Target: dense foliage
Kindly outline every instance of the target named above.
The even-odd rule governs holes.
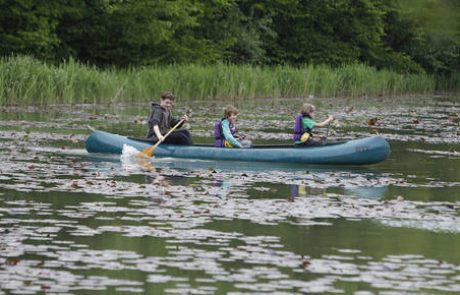
[[[313,95],[324,97],[371,97],[382,96],[386,97],[431,94],[435,90],[436,80],[432,75],[422,74],[400,74],[387,70],[380,70],[361,64],[344,65],[333,67],[322,65],[312,65],[300,67],[287,65],[266,67],[267,66],[222,64],[202,65],[190,64],[186,65],[178,64],[133,68],[109,68],[102,70],[92,66],[87,66],[73,60],[54,65],[36,60],[30,57],[13,57],[0,59],[0,105],[19,105],[63,103],[95,103],[144,102],[158,95],[159,91],[166,89],[173,91],[178,99],[240,99],[294,97],[307,97]]]
[[[124,67],[149,65],[229,62],[240,64],[274,65],[285,64],[293,65],[322,64],[333,66],[355,63],[364,63],[379,69],[384,68],[403,73],[423,73],[448,75],[460,69],[460,2],[455,0],[237,0],[58,0],[45,1],[25,0],[0,0],[0,55],[27,54],[43,60],[58,62],[72,58],[82,62],[103,67],[110,66]]]

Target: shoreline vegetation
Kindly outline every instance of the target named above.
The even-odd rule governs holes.
[[[380,70],[361,64],[351,64],[334,68],[327,66],[307,65],[302,67],[284,66],[267,66],[220,64],[206,65],[175,65],[140,67],[123,69],[100,69],[82,64],[74,60],[70,60],[57,65],[48,64],[26,56],[0,58],[0,105],[33,105],[91,103],[138,102],[157,97],[162,90],[167,89],[173,91],[179,99],[235,99],[307,97],[311,95],[319,97],[360,97],[420,95],[434,94],[436,91],[449,93],[459,88],[459,77],[444,79],[426,74],[401,74],[388,70]]]

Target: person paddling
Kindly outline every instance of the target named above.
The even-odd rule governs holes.
[[[333,116],[329,115],[327,119],[322,122],[318,123],[314,121],[316,107],[313,104],[306,103],[301,106],[300,113],[296,117],[295,121],[293,138],[296,146],[316,146],[324,144],[324,141],[313,139],[313,129],[316,127],[324,127],[330,124],[334,120]]]
[[[215,123],[215,146],[219,147],[236,148],[241,148],[242,144],[235,138],[236,128],[236,119],[239,112],[237,108],[229,104],[224,111],[224,117],[219,121]]]
[[[172,127],[182,121],[182,123],[178,126],[181,127],[183,123],[188,121],[188,116],[184,115],[178,119],[173,117],[171,111],[174,99],[174,95],[169,91],[166,91],[161,94],[161,99],[160,104],[156,103],[151,103],[151,112],[148,121],[149,128],[147,138],[154,141],[161,141],[166,144],[185,145],[192,145],[192,139],[188,130],[182,130],[174,131],[166,137],[164,137]]]

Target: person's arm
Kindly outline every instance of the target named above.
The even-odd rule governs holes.
[[[315,127],[324,127],[328,125],[328,124],[334,120],[333,116],[329,115],[327,119],[322,122],[318,123],[315,124]]]
[[[183,123],[187,122],[188,120],[188,116],[186,115],[181,116],[178,120],[177,118],[172,118],[171,121],[171,126],[169,127],[172,127],[176,125],[179,121],[183,120],[183,121],[179,126],[179,128],[182,127]]]
[[[155,135],[159,141],[163,141],[164,138],[160,131],[159,126],[160,125],[154,125],[153,129],[155,134]]]
[[[222,128],[223,134],[226,140],[235,147],[240,148],[242,147],[240,143],[235,139],[231,133],[228,120],[223,120],[222,123]]]
[[[155,136],[158,140],[162,140],[164,138],[163,137],[160,131],[159,126],[160,123],[163,118],[163,114],[162,112],[157,110],[158,109],[153,109],[151,114],[149,118],[149,126],[153,126],[153,132]]]
[[[163,113],[160,111],[156,109],[153,109],[149,118],[149,119],[148,123],[152,125],[152,126],[159,125],[163,118]]]

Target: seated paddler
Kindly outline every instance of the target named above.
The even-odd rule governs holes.
[[[165,136],[171,128],[179,124],[178,128],[180,128],[184,123],[188,121],[188,116],[184,115],[179,118],[174,118],[172,115],[172,109],[174,100],[174,96],[170,91],[166,91],[161,94],[160,103],[152,103],[151,108],[151,112],[148,121],[149,128],[147,138],[154,141],[158,141],[159,140],[166,144],[183,145],[192,145],[192,139],[189,131],[184,129],[180,130],[176,130],[172,132],[166,137]]]
[[[215,140],[215,146],[219,147],[234,148],[241,148],[242,144],[236,139],[236,119],[239,112],[237,108],[229,104],[224,111],[224,117],[220,121],[216,122],[214,126]]]
[[[294,132],[293,138],[295,142],[295,146],[316,146],[325,144],[325,140],[317,139],[313,137],[313,129],[317,127],[324,127],[330,124],[334,119],[330,114],[327,119],[323,121],[318,123],[314,121],[315,113],[316,109],[314,105],[306,103],[301,106],[300,113],[295,117]]]

